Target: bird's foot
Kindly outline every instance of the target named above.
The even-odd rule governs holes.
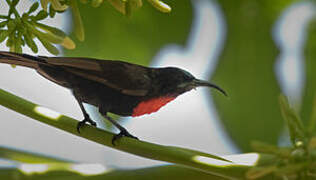
[[[139,140],[138,138],[132,135],[126,130],[124,129],[125,130],[121,130],[119,134],[114,135],[113,139],[112,137],[112,143],[114,147],[115,145],[115,141],[116,141],[121,138],[123,137],[127,137],[132,138]]]
[[[77,128],[78,133],[80,133],[80,128],[82,128],[86,123],[87,122],[91,124],[91,125],[96,127],[97,126],[96,122],[92,120],[89,118],[85,118],[85,119],[79,122],[78,121]]]

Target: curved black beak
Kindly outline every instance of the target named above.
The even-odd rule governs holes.
[[[214,88],[221,92],[222,93],[226,96],[227,96],[227,94],[223,89],[218,86],[207,81],[196,79],[194,79],[193,83],[195,87],[202,86],[204,86]]]

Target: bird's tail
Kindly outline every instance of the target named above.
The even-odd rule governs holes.
[[[8,64],[17,65],[23,66],[35,69],[38,69],[38,64],[42,61],[39,57],[31,56],[32,55],[14,53],[12,52],[0,51],[0,63],[4,63]]]

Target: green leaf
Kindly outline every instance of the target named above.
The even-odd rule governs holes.
[[[31,25],[27,25],[29,26],[31,31],[37,36],[43,38],[41,39],[45,39],[45,40],[55,44],[59,44],[63,42],[65,37],[67,36],[59,36],[55,34],[51,33],[51,31],[47,30],[47,33],[44,33],[35,28]]]
[[[27,45],[29,46],[34,53],[37,53],[38,52],[38,48],[36,44],[32,38],[33,37],[29,34],[31,33],[26,33],[28,34],[24,34],[23,36]]]
[[[56,42],[61,43],[63,42],[63,38],[60,42],[60,38],[56,38],[59,36],[56,36],[49,32],[48,33],[44,33],[38,30],[30,24],[27,24],[29,31],[30,29],[30,34],[34,34],[41,42],[46,49],[51,53],[55,55],[57,55],[59,54],[59,50],[54,46],[50,43],[52,42],[54,43]]]
[[[156,8],[157,9],[162,12],[167,13],[171,12],[171,7],[165,3],[159,0],[148,0],[149,3],[153,5],[152,6]]]
[[[262,142],[257,141],[253,141],[252,143],[251,141],[251,146],[255,152],[263,153],[268,154],[273,154],[279,157],[286,158],[290,158],[292,150],[291,148],[281,147],[277,147],[279,146],[269,144]]]
[[[290,106],[285,96],[281,95],[280,94],[279,100],[281,108],[282,115],[288,127],[291,140],[294,146],[296,146],[297,141],[304,141],[306,137],[305,136],[305,130],[301,121],[295,111]]]
[[[49,0],[40,0],[41,4],[42,7],[44,11],[47,11],[48,3],[51,1]]]
[[[37,10],[38,6],[39,8],[39,3],[38,2],[34,2],[36,3],[32,3],[34,4],[32,5],[27,13],[28,14],[30,14]]]
[[[0,23],[0,28],[2,28],[6,26],[8,22],[9,21],[3,21],[1,22]]]
[[[1,43],[8,37],[9,33],[7,30],[0,30],[0,43]]]
[[[42,37],[41,36],[37,36],[37,37],[43,45],[50,53],[54,55],[58,55],[59,54],[59,50],[48,41]]]
[[[55,9],[51,6],[53,5],[50,5],[49,10],[49,15],[52,19],[56,14],[56,10],[53,10]]]
[[[14,20],[9,20],[7,26],[9,34],[12,34],[10,33],[16,29],[16,24]]]
[[[67,49],[75,49],[76,46],[74,42],[68,37],[64,38],[63,42],[59,45],[61,45]]]
[[[64,11],[69,7],[67,5],[63,4],[61,4],[61,1],[57,0],[51,0],[50,3],[51,1],[51,6],[57,11]]]
[[[55,34],[48,32],[50,33],[42,33],[42,37],[49,41],[50,42],[54,44],[61,44],[64,40],[65,37],[56,36]]]
[[[6,42],[6,46],[8,47],[11,47],[12,45],[12,38],[11,40],[10,36]]]
[[[11,5],[10,5],[12,8],[16,6],[18,4],[19,0],[12,0],[11,3]]]
[[[83,41],[85,38],[84,28],[81,17],[79,9],[77,4],[77,0],[70,0],[70,4],[72,11],[73,15],[74,27],[74,31],[77,38],[81,41]]]
[[[60,37],[61,38],[65,38],[67,35],[61,30],[57,28],[53,27],[40,23],[37,22],[33,24],[35,25],[35,26],[47,32],[49,32],[55,35]]]
[[[34,20],[39,21],[44,19],[48,17],[48,13],[46,11],[42,10],[34,17]]]

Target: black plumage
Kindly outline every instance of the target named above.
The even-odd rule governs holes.
[[[78,123],[78,133],[81,127],[87,122],[96,125],[90,118],[83,107],[82,103],[84,102],[98,107],[101,114],[114,124],[121,132],[113,138],[113,145],[115,140],[123,136],[135,138],[124,128],[115,121],[110,118],[107,114],[109,112],[122,116],[133,116],[152,113],[181,94],[199,86],[206,86],[215,88],[226,95],[225,91],[217,86],[206,81],[196,79],[191,74],[184,70],[175,67],[155,68],[146,67],[121,61],[107,60],[101,60],[89,58],[57,57],[33,56],[25,54],[20,54],[0,51],[0,63],[14,64],[29,67],[34,69],[44,77],[64,87],[71,89],[80,106],[85,118],[84,120]],[[140,107],[145,110],[139,112]]]

